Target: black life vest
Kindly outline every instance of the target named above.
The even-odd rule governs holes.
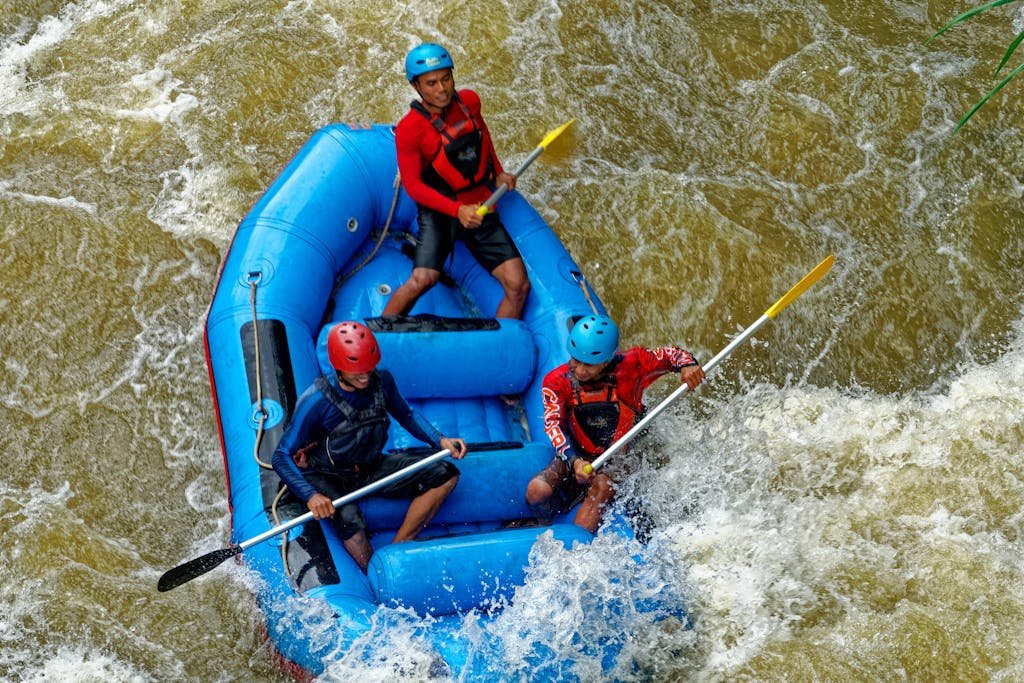
[[[422,179],[424,183],[445,195],[454,198],[455,194],[493,179],[494,174],[491,163],[483,157],[483,132],[482,127],[456,93],[452,101],[461,109],[464,117],[452,125],[446,123],[443,116],[428,111],[421,102],[415,101],[410,104],[413,109],[426,117],[441,138],[441,143],[436,154],[425,169]]]
[[[617,391],[617,384],[612,374],[617,361],[613,361],[607,372],[595,381],[582,384],[570,370],[565,373],[573,392],[573,402],[569,417],[569,436],[582,457],[590,459],[599,455],[637,423],[643,412],[643,407],[630,405],[620,398]]]
[[[358,465],[368,463],[379,458],[386,444],[389,422],[381,380],[375,371],[371,376],[368,391],[372,392],[372,402],[368,407],[358,410],[345,400],[324,376],[318,377],[315,384],[324,397],[341,412],[343,418],[307,455],[311,468],[323,471],[345,472],[358,471]]]

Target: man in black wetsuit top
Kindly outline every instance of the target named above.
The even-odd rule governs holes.
[[[289,495],[304,503],[317,519],[330,518],[347,551],[365,573],[373,551],[365,530],[367,523],[355,502],[333,509],[332,500],[416,463],[423,456],[382,454],[387,438],[389,415],[416,438],[452,453],[454,459],[461,459],[467,451],[463,439],[446,437],[410,407],[398,391],[392,374],[376,369],[381,353],[371,330],[358,322],[342,322],[331,328],[328,338],[328,356],[336,372],[319,377],[299,398],[294,412],[273,455],[272,466],[287,487]],[[426,526],[458,482],[459,471],[452,463],[441,461],[374,492],[379,496],[412,499],[404,520],[393,538],[395,543],[413,539]]]

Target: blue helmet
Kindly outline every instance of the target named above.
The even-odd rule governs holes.
[[[411,84],[419,75],[440,69],[454,68],[454,64],[447,50],[438,44],[430,43],[424,43],[410,50],[405,59],[405,67],[407,79]]]
[[[603,316],[589,315],[577,321],[570,333],[567,342],[567,349],[570,356],[580,362],[593,365],[600,364],[611,360],[618,348],[619,334],[617,326],[610,318]]]

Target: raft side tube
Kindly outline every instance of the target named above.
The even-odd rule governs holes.
[[[391,185],[378,182],[381,177],[393,177],[396,171],[392,128],[384,125],[356,131],[330,125],[316,132],[272,183],[237,228],[219,274],[217,288],[207,314],[205,338],[211,360],[211,383],[214,388],[231,500],[233,537],[237,541],[260,533],[270,527],[262,512],[259,469],[252,456],[259,420],[254,417],[256,397],[251,388],[255,360],[243,337],[254,321],[252,296],[255,285],[255,316],[258,327],[274,325],[274,349],[262,347],[260,364],[270,368],[276,358],[290,358],[289,368],[281,368],[277,374],[292,386],[268,381],[263,397],[277,414],[260,448],[261,455],[271,452],[280,436],[280,427],[290,419],[293,400],[319,373],[314,351],[315,337],[336,272],[364,242],[374,225],[384,220],[392,197]],[[275,258],[274,254],[288,254],[288,259]],[[297,298],[295,291],[313,294]],[[324,187],[339,188],[325,193]]]

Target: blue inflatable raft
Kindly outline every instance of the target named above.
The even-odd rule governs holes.
[[[382,349],[382,366],[392,372],[405,398],[444,433],[465,438],[472,451],[459,463],[460,483],[416,542],[389,545],[409,502],[370,497],[360,501],[376,550],[367,574],[360,572],[328,525],[314,522],[292,530],[287,541],[265,542],[246,551],[241,560],[262,579],[257,595],[274,648],[301,675],[317,675],[376,624],[379,610],[403,606],[426,618],[425,636],[437,652],[440,670],[464,679],[493,678],[492,665],[459,634],[464,615],[475,610],[484,621],[506,603],[524,579],[529,553],[540,534],[550,533],[567,547],[590,542],[592,534],[571,524],[572,510],[547,528],[522,524],[532,516],[523,499],[528,480],[553,457],[544,430],[540,386],[544,374],[565,360],[565,340],[575,319],[603,307],[552,230],[516,191],[506,194],[497,209],[523,255],[532,286],[522,321],[492,319],[503,291],[459,242],[446,278],[419,301],[406,324],[390,325],[378,318],[391,292],[409,277],[416,224],[414,203],[397,187],[393,129],[389,126],[332,125],[315,133],[239,225],[223,264],[206,323],[205,342],[228,479],[233,543],[255,537],[277,524],[279,480],[267,464],[301,392],[320,374],[328,371],[324,334],[338,320],[360,320],[372,325]],[[334,623],[314,634],[295,619],[311,598],[326,601]],[[434,452],[392,423],[387,451]]]

